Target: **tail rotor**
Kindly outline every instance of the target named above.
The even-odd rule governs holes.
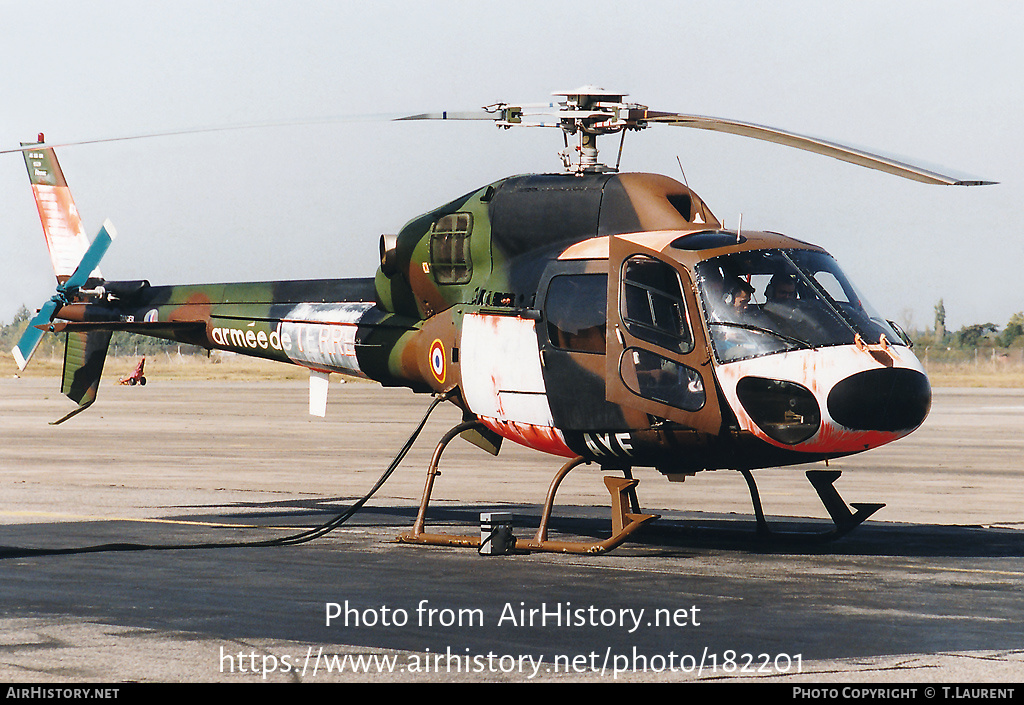
[[[116,231],[108,219],[82,257],[76,269],[68,279],[57,286],[54,296],[43,305],[32,319],[24,333],[12,351],[13,355],[20,370],[24,370],[41,341],[46,326],[51,323],[63,306],[73,303],[79,298],[81,289],[87,282],[90,275],[97,267],[116,235]]]

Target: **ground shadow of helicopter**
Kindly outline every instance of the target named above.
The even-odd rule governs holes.
[[[90,245],[54,153],[42,138],[15,151],[23,152],[59,285],[53,298],[43,305],[13,352],[23,368],[45,331],[67,334],[62,391],[79,404],[62,422],[94,403],[111,331],[121,330],[300,365],[310,369],[310,413],[324,415],[329,373],[355,375],[433,395],[462,409],[464,421],[444,435],[433,454],[416,523],[402,540],[426,544],[479,545],[480,540],[425,531],[425,516],[443,450],[457,435],[497,455],[504,439],[568,459],[550,485],[538,534],[517,548],[594,553],[610,550],[656,517],[640,511],[631,467],[654,467],[672,481],[709,469],[738,469],[748,482],[760,534],[767,529],[751,470],[835,458],[868,450],[905,436],[922,424],[930,409],[931,388],[904,332],[871,308],[824,249],[776,233],[726,230],[698,195],[670,177],[624,173],[598,162],[597,137],[660,124],[726,132],[791,146],[929,184],[972,185],[992,183],[928,170],[829,141],[738,121],[650,110],[617,94],[590,86],[557,94],[562,100],[539,106],[498,104],[473,113],[421,113],[396,120],[491,120],[504,129],[522,125],[560,128],[565,136],[564,173],[512,177],[494,182],[408,222],[397,235],[380,237],[381,265],[373,278],[153,287],[148,281],[107,281],[96,267],[116,233],[108,222]],[[612,501],[612,536],[600,542],[553,542],[544,532],[562,477],[585,462],[615,473],[605,479]],[[883,504],[846,505],[833,487],[838,471],[807,474],[835,523],[831,536],[846,534]]]

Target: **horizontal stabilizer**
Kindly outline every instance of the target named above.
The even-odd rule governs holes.
[[[207,325],[201,321],[156,321],[152,322],[136,321],[65,321],[61,320],[39,326],[43,330],[56,333],[65,332],[114,331],[121,331],[159,337],[163,334],[178,334],[191,331],[201,333],[205,331]]]

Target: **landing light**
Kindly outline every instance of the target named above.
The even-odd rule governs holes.
[[[737,396],[754,423],[769,437],[781,443],[794,445],[808,439],[816,433],[820,424],[820,410],[812,393],[804,387],[792,382],[755,377],[744,377],[736,385]]]

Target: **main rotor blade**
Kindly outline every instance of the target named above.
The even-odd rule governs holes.
[[[106,220],[95,238],[83,256],[74,272],[63,285],[65,290],[82,286],[87,282],[90,275],[100,262],[116,235],[116,231],[110,221]]]
[[[456,120],[460,121],[473,120],[484,120],[495,121],[501,118],[500,113],[496,113],[483,111],[441,111],[439,112],[434,112],[413,114],[392,118],[393,121],[421,120]]]
[[[299,120],[279,120],[264,122],[236,123],[225,125],[212,125],[205,127],[190,127],[183,129],[124,135],[117,137],[100,137],[62,142],[42,142],[34,144],[25,144],[21,147],[0,150],[0,154],[10,154],[48,148],[55,149],[69,147],[79,147],[83,144],[101,144],[105,142],[118,142],[157,137],[173,137],[189,134],[202,134],[210,132],[229,132],[241,130],[265,129],[271,127],[300,127],[310,125],[329,125],[334,123],[357,122],[389,122],[397,120],[418,119],[399,113],[376,113],[361,115],[339,115]],[[488,120],[494,120],[495,116],[489,116]],[[473,118],[458,118],[465,120]]]
[[[650,123],[655,123],[729,133],[775,143],[808,151],[928,184],[949,185],[988,185],[998,183],[979,179],[964,174],[942,173],[909,164],[891,157],[869,152],[853,147],[810,136],[802,135],[771,127],[722,118],[653,111],[647,111],[642,119]]]
[[[311,119],[232,124],[58,143],[41,143],[0,150],[0,154],[21,152],[32,149],[61,147],[183,135],[276,127],[288,127],[351,122],[413,121],[423,120],[492,121],[502,127],[518,125],[538,127],[560,127],[566,131],[567,125],[587,120],[600,122],[606,118],[610,124],[598,126],[603,130],[636,129],[654,123],[729,133],[784,145],[823,155],[928,184],[957,185],[986,185],[996,183],[946,169],[937,170],[911,164],[900,159],[823,139],[762,125],[727,119],[670,112],[652,111],[641,105],[608,105],[599,103],[587,109],[553,102],[544,104],[515,106],[499,103],[474,111],[453,111],[329,116]]]

